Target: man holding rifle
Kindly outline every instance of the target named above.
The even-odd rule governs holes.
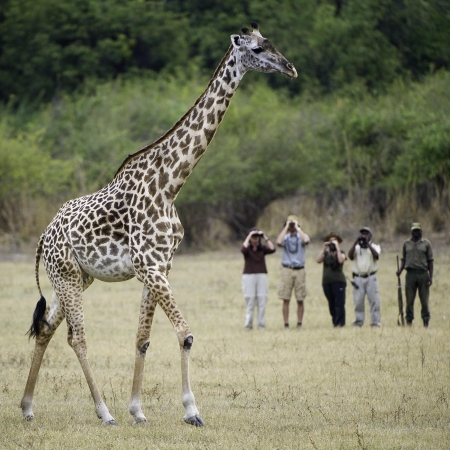
[[[407,272],[405,279],[406,309],[406,321],[407,325],[411,326],[414,319],[414,302],[417,290],[418,291],[421,304],[421,316],[425,327],[428,327],[430,318],[429,301],[429,288],[432,284],[433,270],[433,254],[431,244],[428,240],[422,237],[422,228],[420,223],[413,223],[411,227],[411,238],[406,240],[403,245],[401,264],[397,274],[398,278],[405,268]]]

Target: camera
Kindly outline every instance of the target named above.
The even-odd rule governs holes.
[[[329,243],[328,246],[330,251],[336,251],[336,247],[334,243]]]
[[[260,232],[256,232],[251,235],[253,237],[263,237],[264,235],[264,234]]]
[[[367,248],[368,246],[367,239],[364,237],[359,237],[358,241],[358,245],[359,244],[361,248]]]

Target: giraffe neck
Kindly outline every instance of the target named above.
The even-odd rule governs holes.
[[[116,177],[123,173],[126,178],[129,173],[133,179],[135,171],[141,172],[140,179],[144,178],[150,185],[150,195],[156,195],[161,194],[166,200],[174,201],[179,191],[198,162],[203,155],[215,134],[245,71],[239,62],[239,56],[231,46],[215,72],[206,89],[186,114],[167,132],[155,142],[127,158],[117,172]]]

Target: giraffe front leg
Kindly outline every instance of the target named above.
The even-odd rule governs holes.
[[[192,346],[193,340],[192,334],[190,334],[183,340],[183,346],[180,345],[181,357],[182,387],[182,401],[184,408],[185,406],[186,413],[184,417],[184,421],[189,424],[196,426],[203,426],[204,423],[200,416],[195,402],[195,398],[190,386],[189,367],[190,350]]]
[[[133,425],[140,424],[147,425],[147,420],[142,410],[141,403],[141,395],[143,375],[146,353],[150,342],[149,338],[156,305],[156,301],[151,298],[149,290],[144,287],[142,296],[138,330],[136,338],[136,350],[135,365],[132,390],[129,406],[129,411],[134,419]]]
[[[176,332],[180,347],[181,355],[182,395],[182,403],[185,408],[184,422],[197,426],[203,426],[204,424],[200,416],[195,402],[195,398],[190,386],[189,367],[189,361],[190,351],[193,341],[193,336],[175,301],[166,276],[163,274],[159,273],[154,276],[154,283],[152,283],[152,294],[167,316],[172,324]]]

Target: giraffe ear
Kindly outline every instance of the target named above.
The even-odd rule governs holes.
[[[241,37],[238,35],[232,35],[230,36],[232,44],[235,48],[236,48],[240,49],[241,41]]]

